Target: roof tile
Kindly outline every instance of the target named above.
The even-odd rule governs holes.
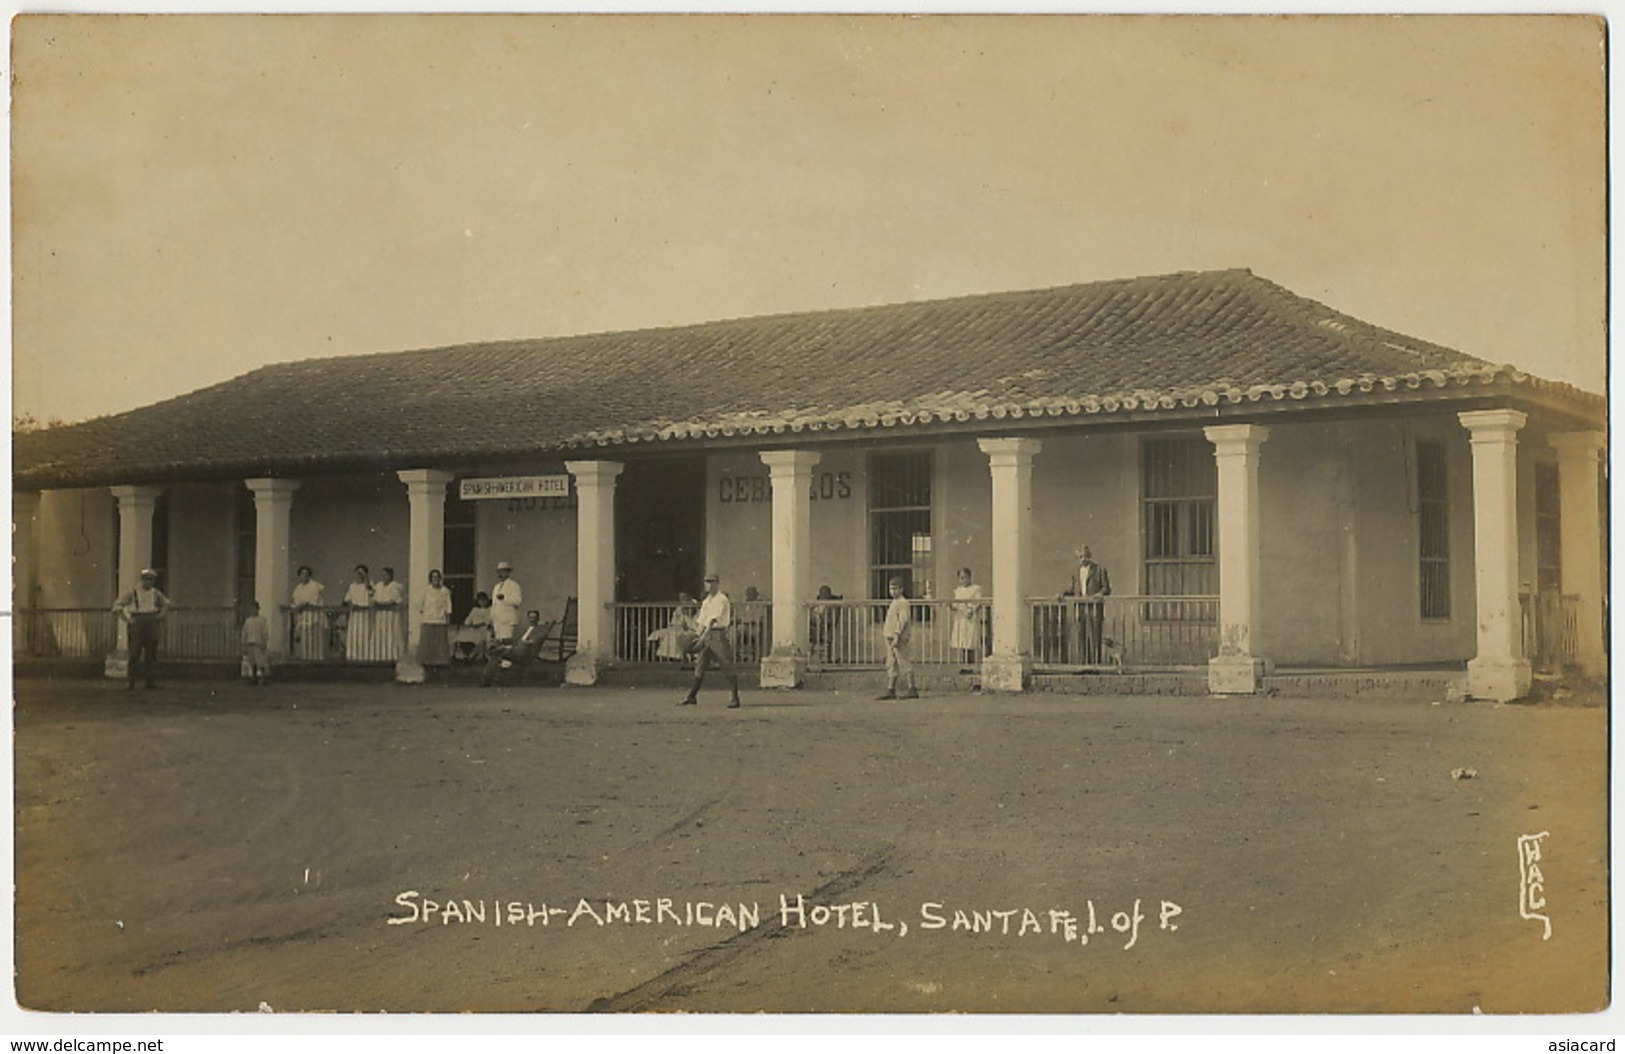
[[[704,436],[744,436],[1135,411],[1314,397],[1494,382],[1497,378],[1564,391],[1600,406],[1599,398],[1365,323],[1290,292],[1245,270],[1174,274],[923,302],[728,320],[660,329],[466,345],[268,365],[214,386],[127,413],[16,437],[14,467],[19,485],[72,485],[155,479],[306,472],[385,464],[410,465],[640,443],[683,442]]]

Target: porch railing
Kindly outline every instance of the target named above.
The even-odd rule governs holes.
[[[1556,671],[1575,661],[1578,653],[1578,636],[1577,619],[1579,598],[1575,595],[1563,595],[1553,591],[1533,593],[1520,593],[1520,605],[1523,651],[1532,666],[1543,671]]]
[[[118,616],[103,608],[19,609],[13,646],[18,657],[39,658],[99,658],[123,645]],[[159,649],[162,657],[183,660],[231,659],[239,655],[241,616],[233,607],[186,607],[172,606],[160,624]]]
[[[1113,596],[1097,604],[1072,599],[1034,598],[1027,605],[1033,624],[1033,652],[1036,667],[1054,669],[1151,668],[1205,664],[1217,652],[1217,597]],[[814,669],[877,668],[885,664],[883,629],[888,600],[844,599],[806,604],[804,611],[808,622],[809,666]],[[992,649],[991,600],[910,599],[912,662],[975,669]],[[626,663],[681,663],[679,611],[692,618],[698,606],[668,602],[612,604],[615,660]],[[771,649],[773,608],[769,602],[735,602],[732,637],[738,661],[755,662]]]
[[[809,665],[814,668],[854,668],[883,666],[887,658],[883,631],[889,600],[845,600],[814,602],[808,606],[809,632]],[[970,601],[910,599],[909,604],[911,617],[910,656],[912,662],[924,664],[953,664],[975,668],[991,649],[989,601],[985,599]],[[956,619],[960,626],[956,634]]]
[[[331,662],[375,663],[394,662],[404,654],[407,637],[406,610],[399,608],[348,608],[341,606],[311,607],[296,610],[282,609],[288,624],[288,660],[294,662]]]
[[[698,612],[698,604],[681,604],[673,602],[623,602],[611,604],[614,658],[621,663],[683,663],[681,636]],[[741,601],[732,603],[733,620],[729,636],[736,662],[757,662],[771,647],[773,609],[770,601]]]
[[[1074,598],[1030,600],[1033,622],[1034,666],[1054,668],[1136,668],[1203,665],[1218,652],[1218,596],[1127,596],[1113,595],[1094,602]]]
[[[1097,605],[1073,599],[1030,599],[1035,665],[1042,668],[1136,668],[1203,664],[1217,652],[1217,597],[1112,596]],[[406,638],[405,611],[329,607],[279,611],[289,630],[286,662],[392,662],[403,654]],[[873,668],[885,664],[883,627],[888,600],[840,600],[807,604],[809,663],[814,668]],[[992,648],[990,598],[976,601],[910,600],[913,662],[976,667]],[[121,646],[116,616],[102,608],[19,609],[14,625],[14,653],[19,657],[97,658]],[[241,614],[231,607],[173,607],[164,620],[160,654],[173,659],[220,660],[239,656]],[[615,659],[628,663],[681,663],[668,635],[681,605],[674,602],[612,604]],[[1535,663],[1551,665],[1573,660],[1575,652],[1577,598],[1545,594],[1522,598],[1525,651]],[[738,661],[755,662],[771,649],[774,610],[770,601],[735,602],[731,638]]]
[[[18,609],[14,626],[14,655],[20,658],[100,658],[118,646],[117,617],[106,608],[54,608],[50,609]]]

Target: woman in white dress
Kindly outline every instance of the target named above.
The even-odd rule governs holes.
[[[342,602],[345,609],[345,658],[350,661],[360,661],[376,658],[372,653],[374,640],[373,599],[373,587],[369,580],[369,568],[365,565],[357,565]]]
[[[404,610],[406,598],[403,584],[395,580],[393,567],[385,566],[381,568],[381,580],[373,584],[373,604],[375,624],[375,645],[372,658],[393,662],[401,658],[405,636]]]
[[[429,584],[417,603],[420,625],[420,635],[418,661],[425,667],[450,665],[450,625],[452,609],[452,592],[443,583],[442,572],[432,569],[429,573]]]
[[[955,588],[949,646],[954,650],[955,661],[964,666],[972,666],[979,661],[983,647],[985,613],[980,602],[983,597],[982,586],[974,583],[972,570],[967,567],[958,571],[958,584]]]
[[[290,607],[292,614],[292,648],[294,657],[301,660],[320,661],[326,659],[327,649],[328,625],[326,613],[323,609],[323,584],[313,579],[313,569],[306,564],[297,568],[297,581],[290,596]]]

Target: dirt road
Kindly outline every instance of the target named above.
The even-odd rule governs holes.
[[[1407,1012],[1588,1011],[1607,1002],[1606,713],[1599,707],[1248,699],[943,696],[890,705],[847,693],[747,693],[745,709],[675,708],[675,693],[648,689],[507,689],[197,682],[128,694],[107,683],[20,681],[16,714],[17,991],[24,1006],[50,1010],[282,1011]],[[1535,896],[1552,925],[1520,915],[1519,836],[1541,834]]]

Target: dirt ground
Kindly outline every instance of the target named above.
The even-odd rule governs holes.
[[[940,695],[896,704],[849,692],[747,693],[743,710],[725,711],[721,692],[679,710],[673,690],[195,683],[126,694],[113,682],[20,680],[15,715],[16,991],[24,1007],[54,1011],[1153,1012],[1588,1012],[1608,1003],[1607,712],[1600,706],[1333,700]],[[1539,890],[1552,929],[1520,915],[1520,836],[1542,833]]]

